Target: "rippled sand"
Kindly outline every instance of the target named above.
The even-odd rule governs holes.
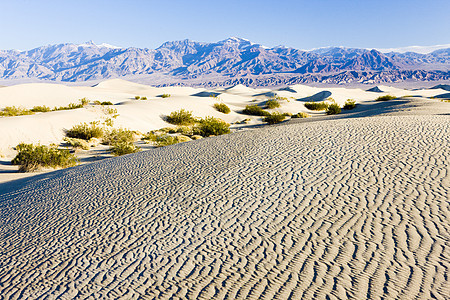
[[[29,298],[214,299],[431,299],[448,299],[450,292],[449,269],[450,265],[449,212],[450,166],[450,113],[437,110],[435,114],[421,112],[370,117],[291,123],[176,145],[42,175],[28,179],[0,185],[0,294],[4,299]]]

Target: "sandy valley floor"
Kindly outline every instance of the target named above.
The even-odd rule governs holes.
[[[353,91],[361,101],[355,112],[334,117],[318,115],[314,118],[293,120],[276,126],[268,126],[151,150],[0,184],[0,295],[5,299],[29,298],[156,299],[447,299],[450,294],[450,208],[450,104],[421,97],[373,104],[365,91]],[[249,91],[241,88],[234,93],[224,93],[223,100],[238,107],[250,101]],[[291,101],[281,108],[301,110],[302,101]],[[332,95],[338,102],[353,97],[335,91]],[[144,104],[129,102],[120,113],[123,118],[126,110]],[[423,90],[422,97],[444,91]],[[202,110],[193,105],[192,109],[201,116]],[[235,113],[229,122],[243,117]],[[412,93],[393,89],[390,93]],[[137,93],[133,90],[124,98]]]

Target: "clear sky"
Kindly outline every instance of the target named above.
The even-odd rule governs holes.
[[[229,0],[225,1],[203,0],[44,0],[0,0],[1,13],[0,22],[1,34],[0,49],[31,49],[42,45],[62,43],[81,43],[92,39],[96,44],[107,43],[123,47],[157,48],[164,42],[188,38],[196,41],[215,42],[233,36],[245,38],[270,47],[280,45],[302,49],[308,49],[327,46],[340,46],[370,48],[385,48],[418,45],[423,46],[450,43],[450,0],[308,0]]]

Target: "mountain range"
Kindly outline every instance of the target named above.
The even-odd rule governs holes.
[[[43,46],[28,51],[10,50],[0,51],[0,79],[17,81],[31,79],[65,82],[74,82],[120,78],[144,82],[155,85],[177,85],[208,86],[229,85],[241,83],[250,86],[269,86],[319,82],[336,84],[357,83],[389,83],[405,81],[435,81],[450,80],[450,47],[436,50],[429,53],[403,52],[383,52],[373,49],[335,47],[321,48],[307,51],[281,46],[271,48],[240,38],[229,38],[222,41],[210,43],[187,40],[166,42],[156,49],[126,48],[115,47],[107,44],[96,45],[93,41],[82,44],[63,44]]]

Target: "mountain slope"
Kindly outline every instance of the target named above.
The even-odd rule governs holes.
[[[31,78],[71,82],[133,76],[150,76],[155,79],[159,74],[171,78],[172,83],[189,84],[190,81],[200,78],[197,83],[208,82],[212,84],[242,78],[253,78],[257,81],[269,75],[286,83],[293,80],[297,82],[319,82],[325,77],[329,82],[336,83],[359,81],[360,82],[393,82],[411,79],[422,80],[446,80],[450,78],[450,49],[442,49],[426,54],[412,53],[384,53],[374,50],[334,47],[306,51],[283,47],[268,48],[241,38],[230,38],[216,43],[205,43],[188,40],[167,42],[156,49],[120,48],[107,45],[97,45],[91,42],[79,45],[69,44],[49,45],[26,51],[0,51],[0,79],[15,80]]]

